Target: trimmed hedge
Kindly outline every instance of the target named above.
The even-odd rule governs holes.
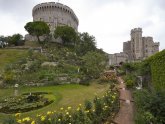
[[[147,59],[147,61],[150,65],[151,69],[152,81],[153,87],[157,90],[161,90],[165,89],[165,50],[164,50],[160,52],[159,52]]]

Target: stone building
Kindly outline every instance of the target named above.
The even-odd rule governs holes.
[[[130,34],[131,36],[130,40],[126,42],[123,42],[123,52],[119,53],[111,54],[109,56],[109,64],[112,65],[117,65],[121,62],[126,62],[139,61],[145,59],[150,56],[156,53],[157,52],[159,52],[159,42],[154,42],[152,37],[143,37],[142,34],[142,28],[136,28],[132,29]]]
[[[154,54],[159,51],[159,42],[154,42],[152,37],[142,37],[142,28],[135,28],[131,30],[131,40],[123,43],[123,52],[127,54],[129,58],[129,60],[134,61],[138,60],[142,60]]]
[[[121,63],[129,61],[128,60],[128,55],[122,52],[118,53],[112,54],[109,54],[109,65],[119,65]]]
[[[47,3],[42,3],[35,6],[34,7],[32,11],[33,21],[42,21],[46,22],[50,29],[50,32],[53,36],[54,30],[55,30],[57,26],[62,26],[66,25],[71,27],[77,31],[78,31],[79,20],[78,19],[73,10],[69,7],[60,3],[56,2],[45,2]],[[28,35],[26,35],[25,38],[27,40],[35,40],[35,38]]]

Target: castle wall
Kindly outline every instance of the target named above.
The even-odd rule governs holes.
[[[51,40],[55,42],[58,42],[53,36],[55,30],[57,26],[62,26],[66,25],[71,27],[77,31],[78,31],[78,29],[79,21],[77,17],[71,8],[67,6],[60,3],[54,2],[45,2],[47,3],[42,3],[35,6],[32,11],[33,21],[42,21],[46,22],[50,29],[50,34],[52,34],[52,38]],[[36,38],[30,35],[27,35],[25,39],[27,40],[36,41]],[[41,39],[43,39],[42,37]]]
[[[122,52],[121,53],[109,54],[109,65],[118,65],[122,62],[125,62],[123,63],[127,62],[128,58],[128,55]]]
[[[43,3],[36,5],[33,9],[32,13],[33,17],[33,21],[43,21],[47,23],[50,28],[51,33],[53,33],[56,27],[59,26],[67,25],[73,28],[77,31],[78,30],[78,26],[79,22],[77,17],[71,8],[69,8],[69,7],[59,3],[51,2],[46,2],[48,3]]]
[[[120,53],[111,54],[109,58],[110,64],[111,65],[115,65],[120,63],[121,62],[132,61],[130,62],[135,61],[137,61],[142,60],[158,52],[159,52],[159,44],[160,46],[159,42],[154,42],[152,37],[142,37],[142,29],[140,28],[135,28],[131,30],[131,40],[126,42],[123,42],[123,54],[122,52]]]

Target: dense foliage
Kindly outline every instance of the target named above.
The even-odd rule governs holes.
[[[143,85],[143,90],[135,90],[133,95],[134,97],[136,108],[135,122],[138,124],[152,124],[150,123],[157,124],[164,124],[165,122],[165,107],[164,109],[165,103],[165,64],[164,66],[165,58],[165,50],[162,51],[156,54],[141,62],[135,63],[129,63],[125,64],[124,69],[128,72],[126,76],[125,80],[127,87],[128,87],[136,83],[139,75],[140,76],[142,77]]]
[[[137,111],[136,114],[135,122],[138,124],[152,124],[150,123],[157,124],[164,124],[165,122],[165,93],[164,91],[152,92],[151,92],[147,90],[142,90],[134,92],[134,98],[136,102],[135,101]]]
[[[60,37],[62,40],[64,45],[65,44],[66,45],[71,44],[75,44],[77,36],[77,34],[73,28],[68,26],[59,26],[55,29],[54,33],[54,37],[56,38]]]
[[[84,73],[88,75],[89,77],[94,78],[98,78],[100,76],[100,72],[103,72],[104,68],[105,70],[106,62],[106,56],[103,54],[95,52],[89,52],[82,57],[83,63],[83,69]]]
[[[8,43],[9,46],[13,45],[18,46],[24,45],[25,40],[24,42],[23,37],[21,34],[17,33],[18,34],[14,34],[11,36],[5,36],[7,37],[3,36],[0,36],[0,41]]]
[[[76,44],[75,50],[76,54],[80,56],[84,56],[85,54],[91,51],[96,51],[97,50],[96,46],[95,37],[91,35],[90,35],[86,32],[82,33],[80,33],[78,34],[78,38]]]
[[[149,64],[151,68],[152,81],[153,87],[157,90],[161,90],[165,89],[165,63],[164,65],[165,59],[165,50],[162,51],[152,56],[147,60],[146,60]]]

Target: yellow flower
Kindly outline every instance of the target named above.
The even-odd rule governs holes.
[[[25,117],[27,118],[23,118],[23,122],[26,121],[28,121],[26,122],[30,121],[30,117]]]
[[[65,108],[60,108],[60,110],[63,110]]]
[[[95,112],[95,109],[92,111]]]
[[[49,115],[53,112],[49,111],[48,110],[47,115]]]
[[[35,124],[35,121],[32,121],[31,124]]]
[[[20,120],[17,121],[18,123],[22,123],[22,121]]]
[[[44,121],[46,119],[45,116],[41,116],[41,121]]]
[[[68,110],[72,109],[70,108],[72,107],[68,107]]]
[[[15,117],[19,117],[21,114],[22,113],[17,113],[16,112]]]
[[[108,108],[108,106],[105,106],[105,108]]]
[[[82,105],[83,104],[79,104],[80,108]]]
[[[58,119],[59,123],[61,120],[62,119]]]
[[[113,95],[112,98],[115,99],[117,97]]]
[[[69,115],[70,118],[73,116]]]
[[[87,113],[89,113],[89,110],[84,111]]]
[[[66,115],[69,115],[69,112],[66,112]]]
[[[77,110],[78,111],[81,109],[78,107]]]

